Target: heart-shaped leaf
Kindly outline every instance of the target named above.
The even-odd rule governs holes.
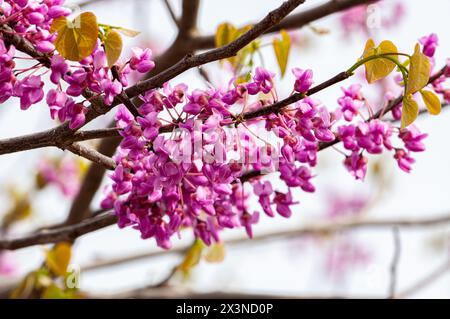
[[[404,128],[408,126],[414,122],[418,115],[419,111],[419,107],[417,103],[413,98],[411,94],[404,96],[403,101],[402,113],[401,122],[401,128]]]
[[[73,21],[69,21],[66,17],[60,17],[53,20],[50,31],[53,33],[57,31],[57,37],[54,44],[59,53],[65,58],[72,61],[79,61],[88,56],[92,53],[97,43],[97,41],[99,30],[96,17],[92,12],[84,12],[74,19]]]
[[[441,102],[439,98],[434,92],[426,90],[421,90],[420,92],[424,101],[425,104],[430,114],[435,115],[436,115],[440,114],[441,110]]]
[[[420,50],[419,44],[416,44],[415,50],[414,54],[410,57],[410,66],[407,84],[406,90],[406,94],[413,94],[417,92],[423,88],[428,84],[430,72],[430,63],[427,57]]]
[[[395,63],[385,58],[380,57],[369,61],[365,63],[365,70],[366,78],[369,83],[373,83],[379,80],[384,78],[388,75],[395,69],[396,65]],[[367,58],[376,54],[398,53],[396,46],[390,41],[382,41],[378,47],[375,47],[375,43],[371,38],[366,42],[366,46],[363,54],[363,58]],[[391,58],[396,58],[395,54],[390,55]]]
[[[105,48],[105,52],[107,57],[108,65],[110,67],[112,67],[119,58],[121,54],[123,46],[122,39],[120,35],[117,31],[113,30],[110,30],[105,36],[103,40],[103,43]]]

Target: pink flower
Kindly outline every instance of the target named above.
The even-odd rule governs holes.
[[[51,74],[50,78],[53,83],[55,84],[59,84],[61,77],[67,72],[69,68],[63,57],[56,54],[52,56],[51,61]]]
[[[209,98],[207,93],[204,91],[197,89],[192,92],[192,94],[187,96],[188,98],[188,103],[184,105],[183,110],[184,112],[195,115],[199,114],[202,110],[202,109],[206,108],[209,102]]]
[[[111,105],[113,103],[115,96],[116,96],[122,92],[122,86],[120,82],[116,80],[112,81],[106,79],[101,82],[101,85],[105,95],[104,99],[104,103],[107,105]]]
[[[412,152],[421,152],[425,150],[425,146],[422,141],[424,139],[429,135],[427,134],[419,132],[421,131],[414,125],[410,125],[409,127],[405,128],[400,131],[399,136],[403,141],[405,144],[406,149],[407,149]]]
[[[132,123],[134,119],[133,115],[130,112],[124,105],[120,105],[115,116],[115,120],[118,128],[124,128],[131,124],[133,124]]]
[[[364,180],[366,174],[367,168],[368,159],[364,156],[363,155],[353,151],[351,155],[346,157],[344,161],[344,165],[351,174],[355,179]]]
[[[398,164],[399,168],[408,173],[412,170],[411,165],[416,161],[411,157],[409,155],[405,150],[401,149],[397,149],[395,152],[394,158],[395,158]]]
[[[259,213],[257,212],[252,213],[254,214],[249,214],[249,213],[245,211],[240,218],[240,222],[242,226],[244,226],[248,236],[250,237],[248,238],[253,238],[253,234],[252,225],[257,224],[259,220]]]
[[[130,65],[131,69],[136,70],[141,73],[146,73],[153,69],[155,67],[155,63],[151,60],[152,56],[152,51],[148,48],[143,50],[140,48],[136,47],[132,49],[132,56],[130,60]]]
[[[28,109],[31,105],[35,104],[43,99],[44,95],[43,87],[45,82],[42,82],[40,76],[30,75],[32,76],[28,76],[21,81],[16,82],[14,88],[14,92],[15,96],[20,97],[20,105],[22,110]]]
[[[290,206],[291,206],[298,203],[293,201],[291,191],[290,193],[290,189],[286,194],[279,192],[275,192],[276,196],[275,194],[274,202],[276,205],[276,209],[278,213],[282,216],[286,218],[289,218],[292,214],[292,212]]]
[[[435,51],[438,45],[438,39],[437,34],[433,33],[428,36],[423,36],[423,37],[419,39],[419,41],[423,46],[423,52],[426,56],[430,57],[434,57]]]
[[[295,91],[299,92],[300,93],[306,93],[311,86],[313,82],[313,71],[309,69],[305,70],[298,68],[293,68],[292,71],[296,79],[294,86]]]
[[[74,130],[79,128],[80,127],[85,123],[85,113],[87,110],[83,105],[82,103],[75,103],[72,99],[68,99],[65,106],[65,119],[70,121],[69,125],[70,129]]]
[[[266,181],[263,183],[258,182],[254,184],[254,192],[259,198],[259,202],[265,213],[270,217],[274,217],[274,215],[271,207],[271,203],[270,196],[272,195],[273,191],[270,181]]]
[[[257,67],[255,70],[255,74],[253,78],[254,82],[247,84],[247,89],[249,94],[251,95],[255,95],[259,93],[259,92],[263,92],[265,94],[269,93],[272,90],[273,86],[273,78],[275,74],[261,67]]]
[[[352,84],[348,89],[342,88],[344,95],[338,99],[338,104],[340,105],[340,109],[346,121],[352,121],[354,117],[358,115],[358,111],[363,105],[363,99],[361,91],[361,85],[357,84]]]
[[[87,87],[87,72],[82,69],[78,69],[71,74],[65,74],[64,77],[65,81],[69,84],[69,86],[66,91],[68,95],[73,96],[77,96],[81,95],[83,90]]]
[[[53,89],[50,89],[47,94],[46,101],[50,109],[51,118],[54,119],[58,118],[62,123],[65,119],[65,112],[64,108],[66,104],[66,102],[68,98],[66,94],[64,92]]]

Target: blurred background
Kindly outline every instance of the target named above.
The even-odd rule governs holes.
[[[342,220],[415,220],[450,215],[450,152],[448,144],[450,113],[445,109],[439,117],[421,116],[416,124],[429,137],[425,140],[427,151],[416,155],[416,161],[410,174],[400,171],[391,157],[370,157],[370,169],[364,182],[354,180],[342,165],[342,157],[332,148],[321,153],[314,181],[317,191],[313,195],[300,192],[293,195],[300,201],[290,219],[264,217],[254,228],[255,240],[248,240],[243,230],[224,231],[225,259],[220,263],[209,263],[203,260],[184,278],[180,276],[173,278],[177,288],[203,293],[218,291],[289,296],[388,297],[392,283],[392,266],[395,255],[399,258],[396,270],[396,292],[412,298],[450,298],[450,268],[448,263],[450,250],[450,228],[448,224],[414,228],[372,227],[312,235],[299,231],[296,236],[293,232],[316,225],[331,225]],[[379,41],[386,39],[393,41],[402,52],[411,52],[419,38],[434,32],[441,38],[435,58],[439,69],[450,55],[450,41],[448,37],[450,2],[446,0],[422,1],[385,0],[371,6],[331,15],[290,34],[294,45],[287,68],[297,67],[313,69],[315,83],[319,83],[348,68],[359,58],[369,35]],[[72,155],[52,148],[0,156],[0,216],[5,224],[15,209],[21,217],[8,228],[8,235],[15,236],[64,221],[78,187],[74,181],[80,180],[88,164]],[[80,289],[95,296],[114,296],[157,283],[166,277],[183,258],[183,250],[193,241],[189,233],[183,233],[182,238],[174,242],[174,250],[165,252],[157,248],[153,240],[141,240],[137,231],[130,229],[119,230],[115,225],[77,239],[73,251],[72,266],[80,268]],[[172,42],[178,32],[162,0],[144,0],[118,1],[91,1],[81,9],[95,12],[99,21],[142,31],[138,37],[124,40],[128,48],[135,45],[151,47],[155,55],[161,54]],[[222,1],[202,0],[199,15],[199,34],[214,34],[218,24],[227,21],[239,26],[256,21],[282,2],[273,0]],[[24,112],[12,101],[0,105],[0,137],[5,138],[34,132],[56,125],[50,119],[47,105],[36,105]],[[44,247],[37,246],[0,254],[0,288],[15,285],[29,272],[39,267],[43,259]],[[203,66],[214,86],[226,85],[231,75],[216,63]],[[341,85],[336,85],[316,95],[330,110],[336,109]],[[190,70],[171,82],[187,82],[190,88],[206,88],[205,81],[196,70]],[[390,83],[384,83],[385,87],[363,87],[363,92],[375,106],[382,98],[386,87],[396,94],[400,92]],[[278,70],[272,47],[261,48],[263,65],[270,70]],[[293,77],[289,71],[283,80],[277,75],[279,96],[290,94]],[[90,128],[106,126],[112,117],[111,113],[89,124]],[[308,9],[326,1],[307,1],[296,12]],[[342,86],[365,82],[361,76],[348,79]],[[92,205],[93,209],[98,208],[103,194],[100,189]],[[171,0],[175,14],[180,14],[180,0]],[[53,182],[41,189],[36,189],[44,177]],[[261,43],[271,43],[273,36],[267,36]]]

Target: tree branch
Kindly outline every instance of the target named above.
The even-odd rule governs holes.
[[[272,11],[263,19],[250,30],[234,41],[223,47],[211,50],[202,54],[194,55],[188,55],[177,63],[164,71],[125,90],[125,94],[130,98],[134,98],[149,90],[160,87],[166,82],[180,74],[194,67],[236,55],[238,51],[254,40],[266,30],[276,24],[305,0],[290,0],[285,2],[278,8]],[[75,133],[67,127],[67,123],[50,130],[21,137],[8,139],[0,141],[0,155],[8,153],[49,146],[66,146],[70,145],[70,140]],[[85,125],[97,117],[108,112],[114,107],[122,103],[117,96],[111,106],[106,106],[102,101],[102,96],[90,99],[96,107],[90,107],[86,115],[86,120]],[[35,134],[39,137],[35,139]],[[87,95],[91,95],[89,91]]]
[[[116,216],[109,214],[104,214],[91,218],[74,225],[60,227],[15,239],[0,240],[0,249],[11,250],[37,245],[55,243],[65,241],[71,241],[83,235],[108,226],[112,225],[116,223]]]
[[[398,227],[394,227],[392,231],[393,235],[394,247],[394,252],[390,268],[390,279],[389,294],[389,298],[394,298],[396,290],[397,282],[397,278],[398,266],[400,258],[401,250],[401,242],[400,233]]]
[[[286,238],[313,235],[328,235],[334,233],[358,229],[379,229],[396,227],[410,229],[430,227],[450,223],[450,214],[434,217],[419,219],[397,219],[375,220],[348,220],[337,222],[333,222],[322,224],[305,226],[304,228],[273,233],[268,233],[263,235],[257,236],[251,240],[247,239],[250,242],[258,241],[277,238]],[[32,234],[14,239],[8,239],[0,240],[0,249],[4,249],[13,250],[40,244],[46,244],[58,242],[68,238],[73,239],[88,233],[111,225],[116,222],[116,216],[109,214],[102,214],[88,219],[71,226],[55,227],[48,231]],[[243,238],[234,240],[240,242]]]
[[[433,283],[444,275],[450,271],[450,258],[441,265],[430,273],[425,276],[400,293],[394,296],[398,299],[402,298],[406,298],[429,286],[429,285]]]
[[[108,169],[114,170],[115,166],[116,166],[114,160],[107,156],[106,156],[94,149],[91,149],[79,143],[73,143],[72,145],[68,146],[67,150],[69,150],[73,153],[89,160]]]
[[[308,10],[295,14],[289,16],[284,19],[278,24],[268,30],[263,34],[268,34],[277,32],[283,29],[294,29],[303,27],[312,22],[330,15],[350,8],[359,5],[372,3],[379,0],[331,0],[323,4]],[[205,36],[200,36],[195,38],[193,44],[195,48],[199,50],[203,49],[207,49],[215,47],[215,35],[209,35]]]
[[[178,28],[180,27],[180,23],[174,12],[174,11],[169,1],[170,0],[164,0],[161,2],[163,2],[167,9],[172,20]]]

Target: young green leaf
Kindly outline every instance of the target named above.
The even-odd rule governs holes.
[[[54,43],[56,48],[61,55],[65,58],[72,61],[79,61],[88,56],[92,53],[96,45],[99,32],[96,16],[90,12],[84,12],[74,19],[73,21],[69,21],[66,17],[60,17],[53,20],[50,30],[52,33],[57,32],[57,37]]]
[[[105,36],[103,40],[103,43],[105,48],[105,52],[107,57],[108,65],[110,67],[112,67],[119,58],[121,54],[123,46],[122,39],[119,33],[114,30],[110,30]]]
[[[223,243],[216,243],[210,247],[207,252],[205,256],[205,260],[211,263],[219,263],[223,261],[225,257],[225,248]]]
[[[215,43],[216,47],[221,47],[233,41],[236,37],[237,31],[238,31],[236,27],[229,23],[221,23],[217,28],[215,36]]]
[[[410,66],[407,84],[406,87],[406,94],[413,94],[417,92],[426,86],[429,80],[430,70],[430,63],[427,57],[420,50],[419,44],[416,44],[415,50],[414,54],[410,57]]]
[[[385,58],[380,57],[369,61],[365,63],[364,62],[366,78],[369,83],[373,83],[379,80],[384,78],[388,75],[395,69],[396,65],[395,63]],[[390,41],[382,41],[378,47],[375,47],[375,42],[370,38],[366,43],[365,49],[363,55],[363,59],[368,58],[372,56],[377,54],[381,54],[394,53],[389,57],[396,58],[395,53],[398,53],[396,46]]]
[[[417,103],[413,98],[414,97],[411,94],[407,95],[403,98],[402,114],[401,121],[401,128],[404,128],[408,126],[414,122],[418,115],[419,111],[419,107]]]
[[[185,255],[184,259],[180,265],[178,266],[178,270],[180,271],[186,276],[189,274],[190,270],[196,266],[199,262],[201,258],[202,253],[204,246],[203,242],[200,240],[196,240],[195,242]]]
[[[46,254],[46,264],[49,269],[55,274],[59,276],[65,276],[71,257],[71,245],[66,242],[62,242],[55,245],[52,250],[48,251]]]
[[[141,33],[138,31],[121,27],[116,27],[112,29],[114,29],[118,31],[121,34],[125,36],[133,38],[139,35]]]
[[[421,95],[426,106],[430,114],[435,115],[436,115],[440,114],[441,110],[441,102],[439,98],[434,92],[426,90],[420,90]]]
[[[282,76],[284,76],[286,70],[291,44],[291,40],[288,34],[285,30],[281,30],[281,39],[275,38],[274,37],[273,43],[273,47],[276,57],[281,73]]]

